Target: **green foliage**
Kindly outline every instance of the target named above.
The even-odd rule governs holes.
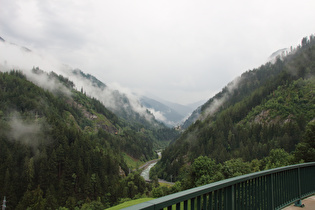
[[[238,176],[252,172],[250,164],[251,163],[245,162],[240,158],[236,158],[238,159],[232,159],[224,162],[223,166],[222,167],[222,172],[225,178],[229,178],[233,177]]]
[[[86,203],[82,205],[81,210],[103,210],[105,208],[103,204],[99,201],[93,201],[90,203]]]
[[[191,175],[193,182],[196,186],[200,186],[206,184],[217,181],[222,179],[223,176],[220,171],[221,170],[221,166],[220,164],[216,164],[215,160],[205,156],[201,156],[196,159],[195,160],[191,167]]]
[[[46,199],[43,198],[43,192],[40,188],[39,185],[35,190],[29,191],[27,190],[24,195],[22,199],[19,203],[16,209],[23,209],[23,210],[28,208],[36,210],[40,210],[45,208],[46,204]]]
[[[122,187],[123,185],[123,190],[121,193],[125,196],[123,197],[128,197],[132,199],[136,197],[137,194],[144,194],[146,190],[147,186],[145,181],[143,177],[140,176],[140,173],[136,172],[137,173],[130,173],[127,177],[122,180],[121,185]]]
[[[279,167],[289,165],[293,162],[293,156],[288,153],[283,149],[272,149],[268,157],[266,157],[266,169],[276,168]]]
[[[226,161],[222,164],[218,163],[214,160],[206,156],[200,156],[195,159],[193,163],[184,167],[186,171],[181,178],[181,180],[176,182],[175,184],[168,188],[161,186],[157,186],[153,189],[151,193],[153,197],[159,197],[191,188],[212,183],[220,180],[242,175],[266,169],[264,165],[265,165],[266,160],[258,160],[256,159],[250,162],[244,162],[241,158],[235,159],[231,159]],[[278,153],[278,151],[274,151],[276,152],[271,152],[271,156],[267,158],[271,162]],[[281,161],[282,164],[288,164],[284,161]],[[279,166],[285,166],[280,164],[279,164]],[[281,155],[278,156],[282,157]]]
[[[160,186],[155,188],[154,188],[151,193],[153,194],[151,195],[155,198],[158,198],[166,195],[169,194],[169,188],[165,186]]]
[[[314,162],[315,160],[315,121],[313,120],[307,125],[306,130],[304,136],[302,140],[296,147],[295,153],[294,153],[296,161],[302,160],[306,162]]]

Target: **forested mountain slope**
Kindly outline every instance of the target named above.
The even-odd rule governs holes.
[[[303,38],[302,45],[293,50],[286,56],[278,59],[273,63],[268,63],[256,69],[244,73],[201,107],[199,119],[189,127],[185,131],[175,142],[166,148],[162,155],[162,158],[151,173],[165,179],[183,180],[188,172],[192,178],[195,173],[191,166],[198,157],[205,156],[219,164],[225,164],[228,160],[249,162],[253,160],[264,160],[273,149],[283,149],[282,152],[287,153],[295,152],[296,161],[315,159],[315,150],[310,136],[314,135],[315,101],[315,40],[313,35],[308,38]],[[302,155],[303,148],[309,151],[304,151],[309,157]],[[300,141],[308,141],[307,145]],[[214,180],[210,175],[209,180]],[[261,164],[260,169],[265,168]]]
[[[129,170],[121,154],[126,153],[136,159],[148,160],[156,157],[153,146],[161,139],[169,138],[173,131],[164,126],[158,125],[153,130],[148,130],[144,125],[132,123],[118,117],[110,111],[99,101],[94,98],[87,97],[84,92],[75,91],[73,82],[66,78],[52,72],[48,74],[37,68],[33,68],[33,77],[39,77],[41,81],[48,85],[46,90],[29,81],[21,71],[0,72],[0,187],[0,197],[6,196],[8,209],[27,209],[28,207],[38,209],[55,209],[62,205],[72,209],[76,206],[80,207],[85,203],[93,201],[104,207],[117,203],[122,198],[132,198],[138,194],[143,194],[147,187],[143,179],[137,174],[128,175]]]
[[[135,131],[145,131],[145,135],[149,137],[153,141],[153,145],[154,149],[158,149],[162,148],[166,145],[172,140],[178,137],[178,133],[175,129],[171,129],[167,127],[162,123],[156,120],[155,116],[144,106],[141,103],[136,97],[128,96],[124,93],[122,93],[117,90],[112,90],[102,82],[90,74],[86,74],[80,70],[76,69],[70,74],[70,78],[75,75],[74,79],[81,81],[76,83],[82,84],[80,91],[86,95],[90,95],[94,98],[95,96],[99,100],[112,112],[119,117],[120,126],[128,128]]]
[[[85,73],[79,69],[73,69],[69,66],[64,64],[57,60],[49,59],[49,56],[39,55],[25,47],[2,40],[0,43],[2,49],[7,52],[0,57],[0,71],[8,71],[12,69],[18,69],[22,70],[28,80],[39,86],[49,90],[53,89],[55,86],[54,82],[45,82],[40,74],[34,75],[34,70],[42,69],[47,72],[55,72],[72,82],[71,88],[79,91],[88,97],[96,99],[101,102],[104,106],[118,117],[120,118],[120,122],[123,123],[123,127],[128,127],[132,130],[138,131],[143,128],[151,133],[146,133],[154,140],[154,148],[161,148],[178,135],[177,131],[169,129],[161,123],[157,121],[153,114],[139,102],[139,97],[130,92],[127,88],[123,88],[119,86],[108,86],[92,75]]]

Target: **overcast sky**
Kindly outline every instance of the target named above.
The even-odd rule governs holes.
[[[297,45],[304,36],[308,36],[315,33],[315,0],[284,0],[270,1],[242,0],[234,1],[222,0],[218,1],[206,0],[105,0],[101,1],[73,0],[0,0],[0,36],[6,40],[27,47],[40,54],[49,55],[74,68],[78,68],[97,77],[106,84],[118,84],[135,92],[149,96],[158,97],[169,101],[186,104],[210,98],[241,73],[259,66],[267,61],[268,57],[276,50]],[[0,55],[6,53],[0,50]]]

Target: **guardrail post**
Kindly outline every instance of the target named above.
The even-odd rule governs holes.
[[[231,187],[231,210],[235,210],[235,198],[234,187],[234,183]]]
[[[271,209],[274,209],[274,173],[272,173],[271,176]]]
[[[295,202],[294,206],[300,207],[304,207],[304,203],[303,205],[301,199],[302,198],[301,191],[301,178],[300,171],[300,167],[298,167],[298,184],[299,196],[299,200]]]

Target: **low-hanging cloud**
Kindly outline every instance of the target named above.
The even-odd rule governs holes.
[[[176,126],[176,125],[181,123],[183,120],[180,122],[176,122],[166,119],[168,118],[164,115],[166,114],[160,111],[157,111],[153,108],[147,108],[149,112],[153,114],[156,120],[157,120],[164,123],[165,125],[170,126]]]
[[[158,121],[160,121],[165,122],[166,120],[166,118],[161,111],[156,111],[156,110],[152,108],[148,108],[148,109],[155,117]]]
[[[61,73],[62,66],[59,62],[54,59],[45,56],[41,56],[23,47],[18,46],[7,42],[0,42],[0,48],[6,53],[1,56],[0,65],[0,71],[6,72],[14,69],[22,71],[28,80],[32,82],[38,86],[44,89],[48,90],[52,92],[58,92],[60,91],[67,95],[70,95],[70,91],[61,84],[57,79],[53,77],[49,77],[48,73],[42,72],[36,73],[32,70],[35,66],[45,70],[47,72],[51,72],[53,71],[57,73]]]
[[[74,82],[76,88],[81,89],[81,87],[88,96],[96,98],[104,104],[104,106],[115,112],[120,110],[118,109],[122,109],[128,110],[130,107],[134,112],[138,113],[148,121],[152,121],[152,115],[149,114],[144,106],[142,106],[139,100],[139,97],[131,92],[130,89],[123,87],[117,83],[113,83],[106,86],[106,88],[101,88],[94,85],[91,80],[84,77],[80,74],[73,74],[71,70],[65,71],[65,73],[70,80]],[[124,97],[128,100],[126,101],[121,97]]]
[[[43,138],[43,135],[42,126],[44,122],[41,120],[41,122],[37,121],[25,120],[23,120],[23,116],[17,113],[14,113],[10,116],[8,124],[10,128],[6,133],[7,138],[12,141],[16,142],[20,142],[20,143],[28,146],[31,147],[34,153],[37,153],[39,146],[48,143],[47,137]],[[46,142],[44,142],[44,139],[45,139]]]
[[[58,78],[52,77],[51,77],[46,73],[45,72],[41,73],[30,72],[30,73],[26,75],[27,79],[32,82],[38,86],[43,88],[44,89],[48,90],[53,93],[57,92],[61,92],[65,94],[66,95],[70,96],[71,94],[70,90],[67,88],[56,79]]]
[[[236,78],[226,86],[226,90],[228,90],[219,98],[214,98],[212,102],[210,104],[203,112],[198,119],[203,120],[210,115],[212,115],[227,101],[229,97],[233,92],[234,90],[238,88],[238,84],[240,83],[241,79],[241,77],[238,77]]]

